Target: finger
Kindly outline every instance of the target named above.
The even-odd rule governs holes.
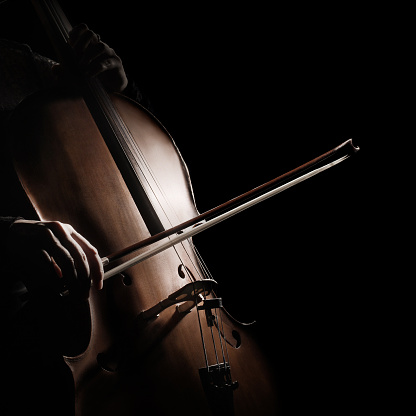
[[[62,245],[69,253],[72,258],[75,265],[76,271],[76,278],[80,281],[81,285],[85,280],[89,283],[90,273],[90,269],[87,257],[84,251],[77,241],[72,237],[75,232],[72,226],[58,222],[50,222],[45,224],[48,228],[52,230],[54,234],[59,240]]]
[[[90,43],[88,47],[84,52],[83,56],[79,62],[80,67],[86,69],[88,75],[92,76],[96,75],[95,72],[90,70],[98,63],[108,60],[112,60],[117,65],[121,66],[121,62],[120,58],[116,55],[115,51],[106,44],[102,42],[96,43]]]
[[[73,30],[70,37],[68,41],[70,45],[74,51],[75,55],[79,57],[82,57],[89,46],[89,45],[94,44],[99,42],[98,34],[97,35],[85,25],[81,25]]]
[[[94,77],[98,76],[106,72],[110,72],[122,74],[122,67],[121,60],[117,57],[107,57],[103,55],[90,63],[87,70],[89,76]]]
[[[103,265],[100,257],[96,248],[87,240],[81,235],[74,230],[73,238],[77,240],[79,244],[83,249],[87,257],[89,263],[90,269],[90,277],[92,281],[95,288],[99,290],[103,289],[104,272]]]
[[[73,294],[88,299],[90,286],[90,279],[89,277],[90,271],[86,256],[77,242],[72,238],[71,233],[73,229],[71,226],[57,222],[44,222],[43,225],[52,235],[52,243],[45,249],[53,260],[53,264],[55,271],[57,268],[62,270],[62,287],[68,290],[69,294]]]
[[[49,254],[45,251],[43,251],[47,257],[48,261],[52,264],[53,269],[55,273],[59,278],[63,278],[63,274],[61,269],[54,259],[54,258],[49,256]]]
[[[128,80],[124,71],[121,59],[116,55],[115,51],[106,44],[100,41],[99,36],[89,29],[85,24],[81,24],[72,30],[70,34],[69,44],[71,45],[78,60],[78,64],[81,71],[86,75],[91,77],[100,76],[100,79],[107,90],[114,92],[120,92],[124,90],[128,84]]]
[[[74,259],[68,249],[63,246],[60,241],[49,228],[44,226],[42,230],[38,232],[37,244],[48,254],[50,258],[53,258],[56,265],[61,271],[62,278],[69,284],[78,278],[78,274]]]
[[[47,263],[50,267],[44,272],[42,272],[45,280],[43,281],[47,282],[49,289],[55,290],[61,294],[61,296],[66,296],[69,292],[69,284],[64,277],[61,269],[53,257],[52,258],[46,250],[41,250],[42,257]],[[39,266],[36,270],[42,270]],[[56,280],[56,276],[58,276],[58,281]]]

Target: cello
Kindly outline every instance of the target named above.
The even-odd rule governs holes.
[[[66,358],[75,380],[77,415],[100,414],[133,414],[140,412],[156,414],[191,414],[197,410],[200,414],[229,415],[276,414],[276,389],[268,364],[245,326],[232,319],[223,308],[221,299],[215,295],[216,282],[207,275],[203,264],[195,252],[192,240],[186,239],[110,277],[101,292],[91,291],[90,302],[92,327],[89,345],[81,355]],[[82,80],[79,91],[47,92],[30,98],[23,103],[14,117],[13,136],[16,172],[41,220],[54,220],[70,223],[103,253],[113,253],[163,232],[198,216],[186,166],[171,137],[154,116],[136,103],[120,95],[107,95],[97,80]],[[55,1],[33,1],[56,41],[65,44],[71,26]],[[132,254],[123,254],[123,258],[116,258],[110,265],[110,271],[121,265]]]

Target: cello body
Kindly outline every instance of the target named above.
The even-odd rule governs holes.
[[[173,306],[148,319],[141,319],[141,314],[189,283],[206,279],[205,273],[193,249],[192,241],[186,241],[155,256],[108,280],[100,292],[92,288],[90,293],[91,335],[87,349],[81,355],[65,358],[74,378],[76,397],[76,415],[194,415],[277,415],[276,387],[270,367],[246,327],[232,319],[223,308],[215,309],[216,325],[209,325],[210,311],[201,307],[204,303],[200,298],[183,311]],[[52,90],[31,97],[21,104],[12,121],[12,136],[15,168],[21,182],[40,219],[69,223],[95,246],[101,255],[106,255],[150,236],[143,207],[138,207],[83,98],[79,94]],[[137,183],[145,190],[163,227],[168,228],[198,215],[187,168],[173,140],[161,124],[144,107],[122,96],[114,94],[109,97],[131,136],[137,154],[133,157],[143,175]],[[207,298],[216,299],[212,292]]]

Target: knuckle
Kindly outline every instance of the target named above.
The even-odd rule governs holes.
[[[65,224],[59,221],[50,221],[46,223],[45,222],[45,227],[53,232],[57,232],[62,233],[60,232],[65,232]]]

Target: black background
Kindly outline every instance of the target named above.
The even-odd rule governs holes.
[[[377,271],[381,260],[374,250],[377,210],[374,172],[369,167],[377,133],[386,122],[380,113],[386,89],[382,70],[386,57],[382,52],[387,40],[379,29],[377,12],[347,1],[320,8],[295,4],[289,7],[269,2],[241,5],[218,2],[181,5],[155,1],[147,5],[120,0],[116,2],[61,2],[73,23],[85,22],[122,57],[127,72],[149,99],[154,112],[173,136],[189,168],[199,212],[204,212],[309,160],[351,138],[361,149],[357,155],[340,165],[195,237],[195,242],[220,287],[225,306],[240,321],[257,321],[255,332],[273,362],[279,382],[283,415],[315,411],[320,415],[367,414],[389,402],[384,386],[386,368],[378,366],[383,359],[384,325],[388,325],[388,308],[382,299],[388,279]],[[30,44],[34,50],[47,55],[53,55],[28,3],[20,1],[1,6],[1,35]]]

